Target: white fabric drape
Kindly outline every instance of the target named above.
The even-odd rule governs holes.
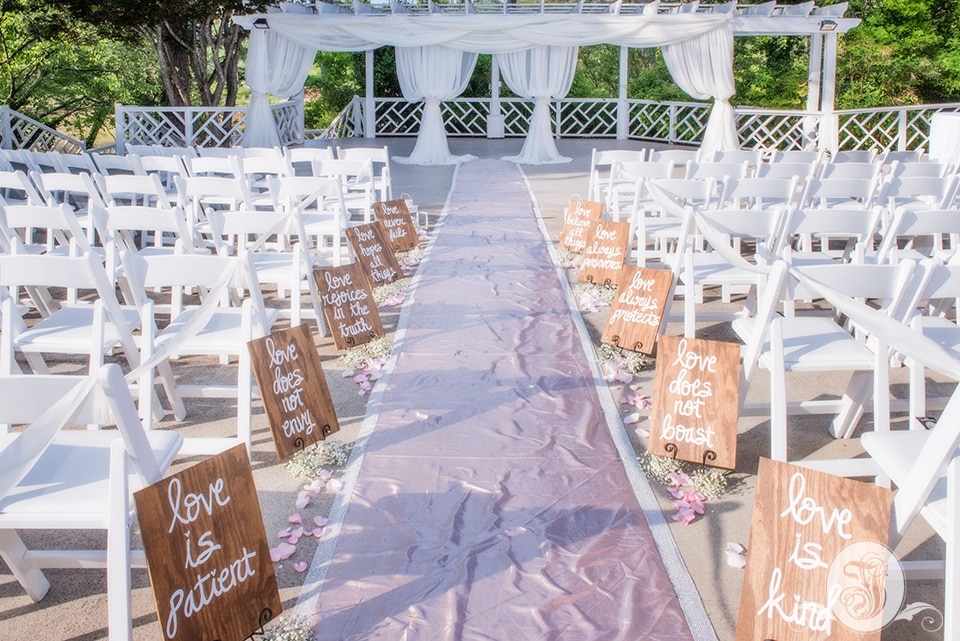
[[[253,29],[250,34],[246,68],[246,81],[252,92],[246,118],[243,142],[244,147],[271,147],[281,145],[269,103],[268,94],[287,99],[300,93],[318,51],[296,43],[271,30]]]
[[[550,119],[550,100],[565,97],[571,86],[576,68],[578,46],[539,46],[527,50],[496,55],[501,74],[510,89],[521,97],[535,100],[535,106],[521,153],[516,156],[504,157],[504,160],[527,164],[552,164],[570,162],[571,158],[561,156],[556,148]]]
[[[425,101],[416,146],[409,157],[395,157],[396,162],[423,165],[447,165],[473,159],[473,156],[454,156],[449,151],[440,105],[442,101],[455,98],[463,92],[472,75],[478,54],[454,50],[438,44],[420,47],[396,47],[396,65],[399,83],[405,100],[410,102]]]
[[[714,98],[714,104],[704,132],[701,150],[707,157],[715,151],[739,149],[739,143],[734,112],[730,100],[735,91],[733,72],[733,24],[727,24],[721,28],[678,43],[663,46],[661,50],[667,67],[678,86],[693,97],[699,99]]]
[[[445,133],[440,143],[436,133],[443,131],[438,102],[460,94],[448,73],[459,68],[461,75],[469,59],[456,52],[502,54],[545,48],[575,52],[578,46],[606,43],[632,47],[662,47],[670,70],[681,89],[697,98],[715,100],[703,143],[704,150],[728,149],[738,147],[733,111],[729,101],[734,92],[732,67],[733,35],[733,13],[702,13],[626,15],[604,14],[457,15],[436,14],[421,16],[399,14],[370,17],[336,14],[295,14],[271,13],[234,17],[235,21],[252,32],[247,64],[248,83],[255,92],[250,106],[255,118],[250,136],[266,130],[266,119],[255,111],[266,106],[266,98],[256,94],[295,95],[269,88],[276,72],[300,91],[310,65],[296,58],[297,50],[312,60],[315,51],[361,51],[387,46],[420,50],[448,51],[450,59],[442,61],[444,82],[437,82],[451,93],[416,92],[425,102],[421,133],[425,149],[439,150],[446,142]],[[537,105],[525,145],[554,144],[549,129],[548,98],[537,99]],[[252,28],[257,18],[267,19],[268,30]],[[270,52],[255,49],[255,39],[269,43]],[[442,75],[434,69],[421,66],[435,80]],[[565,95],[568,88],[559,87],[549,95]],[[568,70],[572,78],[575,54]],[[303,69],[295,83],[295,68]],[[410,79],[421,72],[409,72]],[[457,78],[467,82],[468,74]],[[544,146],[542,156],[550,156]],[[398,74],[401,66],[398,52]]]

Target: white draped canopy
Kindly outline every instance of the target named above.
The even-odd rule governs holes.
[[[456,97],[466,86],[478,53],[495,54],[510,90],[535,101],[535,110],[522,152],[514,161],[536,164],[565,161],[557,152],[550,127],[549,100],[566,96],[575,70],[578,47],[603,43],[634,47],[661,47],[670,70],[681,89],[699,99],[713,98],[715,103],[702,146],[707,151],[739,147],[730,99],[734,92],[732,63],[733,43],[733,17],[729,14],[664,14],[642,15],[586,14],[481,15],[363,15],[271,13],[234,18],[250,31],[250,53],[247,60],[247,77],[254,94],[244,142],[268,140],[270,124],[259,111],[266,106],[266,93],[282,96],[294,95],[301,90],[316,51],[364,51],[386,46],[397,47],[397,73],[405,99],[425,101],[418,145],[408,161],[420,164],[447,164],[460,160],[448,152],[439,103]],[[256,19],[265,19],[269,29],[252,28]]]

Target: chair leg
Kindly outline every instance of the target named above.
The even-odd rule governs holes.
[[[771,354],[772,362],[770,374],[770,410],[771,458],[776,461],[787,462],[788,420],[786,390],[786,368],[783,358],[783,348],[782,325],[776,318],[771,325],[770,332]]]
[[[14,530],[0,530],[0,555],[33,602],[41,601],[50,588],[50,584],[40,569],[29,562],[26,558],[27,548]]]
[[[863,414],[864,405],[871,394],[871,383],[873,376],[871,372],[860,371],[862,372],[854,372],[841,400],[841,410],[832,422],[829,430],[830,434],[836,438],[849,438]]]
[[[960,631],[960,625],[955,617],[960,610],[960,557],[956,549],[958,534],[960,530],[960,506],[957,498],[960,491],[960,460],[954,457],[947,470],[947,496],[952,498],[949,504],[948,513],[948,530],[946,544],[944,594],[945,592],[944,615],[944,639],[954,639]]]
[[[926,386],[924,368],[918,363],[912,362],[909,366],[909,395],[910,417],[922,417],[926,415]],[[915,429],[915,421],[910,421],[911,429]]]
[[[111,640],[128,641],[132,640],[131,595],[130,544],[127,454],[122,441],[118,439],[111,444],[110,479],[110,503],[112,507],[108,519],[107,544],[107,581],[109,634]]]

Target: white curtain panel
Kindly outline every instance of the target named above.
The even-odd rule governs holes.
[[[729,13],[624,15],[607,14],[455,15],[434,14],[429,16],[397,14],[372,17],[336,14],[267,14],[238,16],[233,19],[252,33],[247,62],[248,83],[254,91],[250,110],[268,109],[265,93],[283,96],[295,95],[303,86],[310,64],[298,65],[296,51],[312,60],[315,51],[362,51],[390,45],[398,48],[398,74],[401,68],[399,49],[447,51],[448,59],[431,58],[446,71],[423,66],[430,78],[452,79],[445,74],[459,68],[457,79],[467,83],[469,76],[462,73],[471,59],[453,54],[511,54],[542,48],[576,52],[577,47],[604,43],[633,47],[662,47],[670,70],[679,86],[696,99],[715,99],[702,148],[709,150],[738,148],[736,129],[730,98],[734,92],[732,64],[734,15]],[[423,158],[441,158],[446,144],[438,102],[460,95],[451,91],[447,99],[427,91],[419,92],[426,104],[417,148],[423,140]],[[533,98],[538,102],[521,158],[529,146],[540,145],[540,159],[551,157],[547,145],[554,145],[549,127],[548,99]],[[276,93],[263,79],[273,79],[275,73],[289,79],[298,91]],[[252,137],[274,128],[262,114],[255,114],[252,132],[248,114],[248,132]],[[253,21],[262,17],[268,20],[269,29],[254,29]],[[257,35],[271,34],[260,41],[270,52],[256,50]],[[575,53],[567,71],[572,78],[576,58]],[[418,71],[407,74],[423,84]],[[565,95],[568,87],[549,94],[555,96]],[[556,80],[552,70],[547,77]],[[293,82],[299,68],[300,77]],[[503,69],[511,65],[501,62]]]
[[[505,160],[526,164],[552,164],[570,162],[571,158],[560,156],[555,143],[551,123],[550,100],[565,97],[569,91],[576,68],[578,46],[539,46],[527,50],[496,55],[501,74],[511,91],[524,98],[535,100],[535,105],[524,144],[519,155],[504,157]]]
[[[397,162],[408,164],[427,165],[447,165],[473,159],[473,155],[457,156],[450,153],[440,106],[441,102],[455,98],[463,92],[472,75],[477,59],[477,54],[455,50],[441,45],[430,45],[419,47],[396,47],[396,65],[399,83],[405,100],[409,102],[424,101],[424,107],[415,148],[409,157],[394,157]]]
[[[702,153],[708,157],[715,151],[739,149],[735,117],[730,100],[735,91],[733,72],[733,31],[731,23],[721,28],[681,42],[662,47],[663,57],[673,79],[682,90],[697,99],[714,99],[714,105],[707,123],[701,147]]]
[[[246,66],[246,81],[252,92],[246,118],[243,142],[244,147],[272,147],[280,145],[278,132],[269,104],[268,93],[284,99],[300,94],[317,53],[317,49],[302,46],[271,30],[254,29],[250,33]]]

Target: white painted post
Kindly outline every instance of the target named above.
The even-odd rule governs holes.
[[[495,138],[503,138],[505,134],[505,124],[504,117],[502,113],[500,97],[500,77],[498,61],[496,55],[493,55],[491,65],[491,94],[490,111],[487,120],[487,137],[492,139]]]
[[[120,103],[115,103],[115,153],[118,155],[125,155],[126,123],[123,107]]]
[[[820,112],[823,54],[823,36],[819,33],[811,34],[810,41],[808,76],[808,93],[806,107],[807,112]],[[804,139],[803,143],[804,147],[809,147],[816,138],[818,123],[822,116],[822,112],[820,118],[808,117],[804,119],[803,132]]]
[[[376,120],[374,90],[374,50],[365,50],[365,91],[364,114],[364,138],[376,138]]]
[[[837,44],[837,35],[834,31],[824,35],[823,86],[821,100],[821,111],[826,129],[821,125],[821,147],[825,147],[834,154],[838,150],[839,142],[839,130],[838,117],[835,111]]]
[[[626,140],[629,133],[629,106],[627,102],[628,62],[628,47],[620,46],[619,70],[617,115],[617,131],[616,136],[618,140]]]
[[[9,106],[5,105],[0,106],[0,148],[9,149],[13,149],[13,143],[11,121],[11,110]]]

